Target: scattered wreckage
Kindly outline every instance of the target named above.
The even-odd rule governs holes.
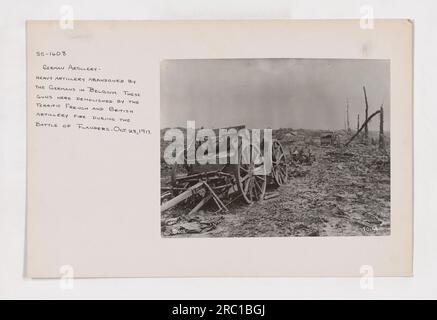
[[[267,183],[278,187],[288,182],[287,157],[283,147],[278,140],[273,139],[271,146],[271,171],[267,174],[262,152],[263,145],[259,146],[251,141],[245,144],[238,137],[238,148],[233,148],[229,142],[231,137],[226,135],[209,142],[214,144],[215,150],[227,150],[223,152],[218,152],[214,154],[215,159],[214,164],[187,164],[186,160],[183,164],[173,164],[170,181],[165,181],[161,187],[161,213],[177,206],[184,206],[190,216],[198,211],[211,200],[216,204],[217,212],[228,211],[228,205],[240,197],[245,203],[249,204],[264,199]],[[190,145],[185,147],[180,156],[186,157],[188,149],[194,146]],[[226,128],[239,130],[245,129],[245,125]],[[228,160],[233,157],[237,160],[235,164]],[[195,151],[200,146],[195,142]]]

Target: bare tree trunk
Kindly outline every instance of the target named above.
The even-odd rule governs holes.
[[[358,113],[357,120],[357,131],[358,131],[360,127],[360,122],[359,115]]]
[[[372,114],[370,116],[363,124],[361,128],[354,134],[344,146],[345,147],[347,147],[355,138],[367,125],[373,117],[381,112],[381,110],[377,110]]]
[[[381,149],[385,149],[384,134],[384,118],[383,105],[381,105],[380,110],[380,123],[379,140],[379,148]]]
[[[346,114],[347,116],[347,131],[349,132],[351,131],[349,117],[349,102],[347,98]]]
[[[365,113],[365,121],[366,125],[364,129],[365,129],[365,134],[364,136],[366,143],[368,139],[368,128],[367,124],[368,116],[368,103],[366,89],[364,85],[363,88],[365,100],[365,106],[366,104]]]

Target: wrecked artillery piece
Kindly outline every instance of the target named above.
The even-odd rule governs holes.
[[[223,150],[219,147],[225,142],[224,152],[214,154],[216,164],[195,164],[191,165],[185,164],[173,164],[170,184],[161,185],[161,213],[178,205],[184,206],[190,215],[199,210],[211,200],[216,204],[218,211],[228,211],[228,205],[240,197],[248,204],[264,199],[267,183],[278,187],[288,182],[287,161],[285,152],[279,141],[273,139],[271,144],[272,148],[271,153],[272,166],[270,173],[266,175],[263,156],[260,149],[264,149],[262,143],[260,148],[252,142],[244,144],[238,137],[238,148],[230,148],[230,135],[225,135],[212,141],[216,150]],[[245,128],[245,126],[237,126],[223,129],[234,129],[238,131]],[[188,145],[180,155],[186,159]],[[235,165],[228,161],[231,157],[237,157]],[[235,156],[234,149],[239,151]],[[195,145],[196,152],[199,146]],[[218,132],[219,128],[213,131]]]

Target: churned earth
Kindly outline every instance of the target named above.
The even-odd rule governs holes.
[[[238,200],[229,205],[229,213],[215,213],[216,208],[212,205],[189,216],[169,212],[162,215],[161,222],[161,229],[163,237],[279,237],[302,236],[378,236],[390,234],[390,163],[389,150],[379,150],[377,145],[355,143],[346,148],[335,146],[324,147],[312,145],[311,150],[316,159],[311,163],[301,164],[289,159],[289,180],[287,184],[276,189],[268,188],[267,193],[275,193],[276,197],[248,205]],[[286,153],[291,154],[294,146],[285,144]]]

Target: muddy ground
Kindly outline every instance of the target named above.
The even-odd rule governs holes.
[[[163,237],[272,237],[295,236],[349,236],[390,235],[390,163],[388,150],[382,151],[374,144],[353,143],[347,149],[336,146],[322,146],[314,144],[304,146],[314,155],[315,161],[300,163],[291,159],[291,155],[296,148],[296,143],[282,142],[289,157],[289,183],[276,189],[268,188],[267,193],[278,193],[277,197],[248,205],[236,199],[229,207],[229,213],[215,213],[216,208],[213,204],[205,207],[200,211],[188,217],[177,210],[170,210],[162,214],[161,229]]]

